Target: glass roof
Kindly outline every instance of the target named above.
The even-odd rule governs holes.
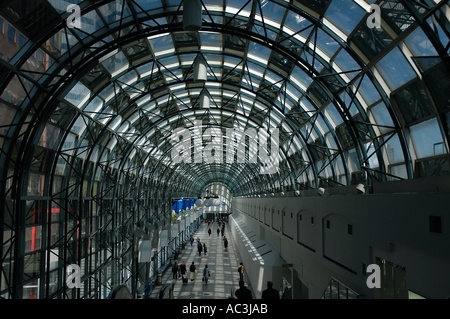
[[[433,175],[448,174],[449,106],[449,24],[445,13],[449,10],[448,1],[426,0],[419,1],[317,0],[290,1],[284,0],[201,0],[201,30],[188,32],[182,27],[186,1],[164,0],[67,1],[63,0],[37,0],[32,2],[2,1],[0,11],[1,119],[1,136],[3,180],[10,180],[23,157],[34,163],[31,170],[46,176],[67,176],[98,182],[109,174],[137,179],[153,193],[163,192],[176,196],[198,196],[210,183],[224,183],[236,196],[261,194],[266,192],[377,183]],[[259,150],[256,162],[247,148],[239,148],[239,138],[226,136],[231,129],[237,132],[256,129],[255,140],[267,134],[267,152]],[[173,157],[176,144],[171,137],[176,129],[184,129],[190,140],[183,163],[175,163]],[[278,157],[274,172],[261,174],[270,145]],[[368,21],[374,17],[373,3],[381,10],[380,25],[370,29]],[[196,80],[196,69],[201,62],[206,69],[206,80]],[[216,161],[194,160],[202,152],[214,153]],[[228,162],[226,151],[234,140],[236,152]],[[271,140],[275,129],[279,129],[279,144]]]

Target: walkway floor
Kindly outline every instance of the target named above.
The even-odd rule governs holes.
[[[239,275],[237,271],[240,261],[239,253],[230,232],[230,225],[226,224],[224,235],[228,240],[229,245],[226,252],[223,245],[223,238],[220,234],[217,237],[217,231],[218,223],[216,222],[209,226],[212,232],[208,237],[208,226],[204,222],[200,227],[195,235],[195,238],[199,237],[202,243],[206,243],[207,253],[199,256],[196,242],[191,246],[189,242],[176,261],[179,266],[184,261],[188,270],[187,276],[189,282],[183,284],[181,279],[176,279],[173,293],[175,299],[227,299],[234,296],[234,292],[239,288]],[[160,289],[166,285],[174,282],[170,265],[162,276],[162,286],[156,287],[152,293],[151,298],[158,299]],[[206,286],[202,279],[203,269],[207,263],[211,276]],[[196,266],[196,277],[194,281],[190,281],[189,267],[193,261]],[[244,273],[245,284],[251,291],[252,289],[247,278]]]

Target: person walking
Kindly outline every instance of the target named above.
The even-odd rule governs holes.
[[[210,228],[208,228],[208,232],[209,238],[211,236],[211,232],[212,232]]]
[[[193,246],[194,240],[193,236],[190,237],[190,242],[191,246]]]
[[[220,233],[220,229],[218,226],[217,231],[217,236],[218,238]]]
[[[225,251],[227,251],[228,243],[228,241],[226,237],[224,236],[223,240],[223,244],[224,244]]]
[[[197,246],[199,255],[200,256],[201,256],[203,249],[203,247],[201,243],[199,241]]]
[[[203,279],[202,279],[205,283],[205,285],[207,285],[209,277],[210,277],[210,272],[208,268],[208,265],[205,265],[205,268],[203,270]]]
[[[173,279],[177,279],[177,276],[179,272],[179,268],[176,262],[175,262],[173,266],[172,265],[172,269]]]
[[[195,277],[195,273],[196,267],[194,264],[194,262],[192,262],[192,263],[189,270],[190,270],[190,277],[191,281],[194,281]]]
[[[267,281],[267,289],[265,289],[262,293],[262,298],[260,299],[280,299],[279,292],[279,291],[273,288],[273,282],[271,281]]]
[[[243,277],[244,275],[244,267],[242,261],[238,267],[238,272],[240,277],[240,281],[244,281]]]
[[[184,282],[185,277],[187,270],[185,262],[183,261],[179,268],[180,272],[183,282]]]
[[[206,244],[204,242],[203,245],[203,251],[205,256],[206,256],[207,250]]]

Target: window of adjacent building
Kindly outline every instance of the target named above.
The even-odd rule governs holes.
[[[16,31],[10,24],[8,27],[8,36],[9,40],[15,43],[15,35]]]

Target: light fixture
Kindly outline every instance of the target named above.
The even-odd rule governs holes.
[[[194,65],[194,74],[193,74],[195,82],[196,81],[206,81],[207,79],[207,65],[205,60],[203,56],[199,54],[196,59]]]
[[[195,203],[196,207],[202,207],[204,203],[203,204],[203,200],[199,198],[200,199],[197,199]]]
[[[356,188],[358,192],[358,194],[364,194],[365,192],[365,188],[364,184],[358,184],[356,187]]]
[[[213,203],[213,199],[209,198],[207,199],[206,199],[204,204],[205,204],[206,207],[210,207]]]
[[[199,31],[202,27],[202,5],[200,0],[184,0],[183,7],[183,27],[185,31]]]
[[[325,189],[321,187],[319,189],[318,187],[317,193],[319,196],[323,196],[325,192]]]
[[[200,108],[204,108],[209,109],[210,107],[210,100],[209,95],[206,89],[203,89],[201,92],[199,99],[200,99]]]

